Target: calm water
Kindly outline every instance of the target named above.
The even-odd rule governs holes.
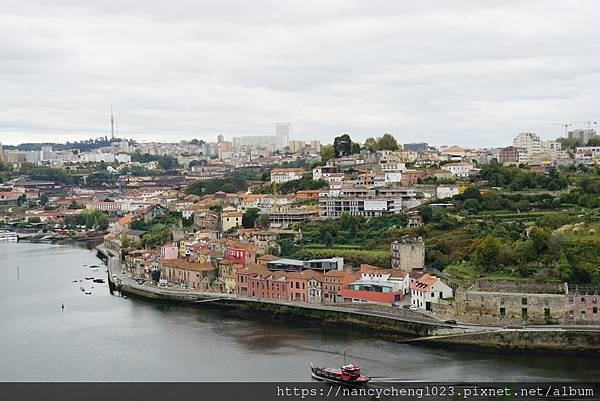
[[[330,357],[347,347],[351,359],[358,361],[369,374],[374,376],[436,381],[485,380],[597,380],[600,369],[600,362],[591,358],[505,355],[438,349],[421,346],[386,342],[360,333],[313,327],[308,324],[237,318],[213,311],[153,304],[142,301],[111,296],[106,285],[84,280],[86,276],[107,278],[103,265],[97,273],[82,265],[100,264],[93,251],[82,247],[23,243],[0,243],[0,381],[15,381],[301,381],[308,380],[307,368],[311,362],[335,364],[341,362]],[[93,292],[87,296],[79,290],[82,285]]]

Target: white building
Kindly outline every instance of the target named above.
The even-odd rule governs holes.
[[[283,183],[294,180],[298,180],[302,178],[305,172],[302,168],[276,168],[271,171],[271,183]]]
[[[468,177],[470,172],[474,167],[471,163],[460,162],[458,163],[451,163],[441,166],[441,169],[444,170],[449,171],[453,176],[458,177]]]
[[[600,159],[600,147],[596,146],[587,146],[583,147],[576,147],[575,159],[579,161],[587,161],[587,162]]]
[[[459,194],[459,188],[461,188],[457,185],[439,185],[436,189],[436,195],[438,199],[442,199],[452,197],[458,194]]]
[[[387,286],[390,288],[385,292],[401,292],[405,295],[409,294],[411,280],[408,272],[386,269],[375,269],[362,272],[359,280],[354,282],[349,286],[350,289],[362,289],[365,287],[372,286]],[[361,284],[361,288],[356,287],[352,288],[351,285],[353,284]]]
[[[530,132],[523,132],[518,135],[513,141],[513,145],[519,148],[525,149],[528,159],[532,159],[536,155],[540,153],[541,149],[541,141],[538,135]]]
[[[410,285],[411,299],[411,304],[421,309],[427,310],[431,310],[431,304],[438,303],[443,299],[450,298],[453,296],[453,289],[441,281],[438,277],[425,274]]]

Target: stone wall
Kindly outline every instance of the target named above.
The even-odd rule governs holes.
[[[563,283],[551,283],[532,280],[500,280],[478,279],[470,290],[479,291],[514,293],[543,294],[565,294],[567,291],[567,286]]]
[[[551,353],[557,353],[572,352],[588,354],[592,353],[596,354],[600,353],[600,333],[596,331],[551,331],[529,330],[504,330],[500,331],[493,331],[437,338],[430,338],[422,341],[425,342],[438,342],[466,346],[493,348],[505,351],[545,351]]]
[[[499,325],[514,324],[519,321],[523,324],[556,324],[564,321],[566,316],[565,295],[557,294],[542,294],[474,291],[457,291],[456,298],[457,316],[465,316],[470,317],[468,321],[474,323],[484,320],[490,324],[494,322]]]

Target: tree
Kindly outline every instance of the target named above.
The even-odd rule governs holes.
[[[554,275],[558,278],[563,281],[568,281],[573,274],[572,268],[566,256],[565,252],[561,252],[560,258],[556,264],[554,270]]]
[[[464,191],[462,195],[462,198],[466,200],[470,199],[474,199],[478,201],[481,200],[481,194],[479,188],[475,186],[468,186]]]
[[[152,281],[156,282],[157,284],[160,280],[161,273],[159,269],[151,271],[151,275]]]
[[[351,150],[351,154],[359,154],[361,150],[361,146],[360,144],[356,142],[352,142]]]
[[[475,212],[479,210],[480,210],[480,205],[478,201],[475,199],[471,198],[464,201],[462,206],[471,212]]]
[[[589,138],[588,142],[587,142],[586,146],[600,146],[600,137],[596,136],[594,137]]]
[[[38,216],[32,216],[27,219],[27,221],[30,223],[39,223],[41,222],[41,218]]]
[[[473,254],[472,261],[477,267],[481,268],[485,271],[490,272],[496,270],[498,258],[501,247],[501,243],[499,239],[489,234],[476,248]]]
[[[262,228],[269,228],[270,224],[270,216],[267,214],[260,214],[257,221],[259,226]]]
[[[131,246],[131,242],[128,236],[126,234],[122,239],[121,243],[121,247],[124,248],[130,248]]]
[[[81,205],[74,201],[72,201],[68,207],[68,209],[74,210],[77,209],[81,209],[86,208],[82,205]]]
[[[387,133],[381,137],[377,139],[377,149],[380,150],[391,150],[393,151],[398,149],[399,147],[396,140],[391,134]]]
[[[352,150],[352,140],[348,134],[342,134],[334,139],[334,154],[336,158],[347,156],[351,154]]]
[[[242,224],[243,228],[254,228],[256,222],[258,218],[260,210],[257,208],[247,208],[242,217]]]
[[[321,159],[323,163],[327,162],[327,161],[335,158],[335,150],[334,145],[323,145],[321,148]]]
[[[370,137],[365,140],[364,147],[365,148],[372,152],[376,151],[377,149],[377,142],[374,137]]]
[[[18,206],[22,206],[27,201],[27,197],[26,194],[21,194],[17,199],[17,204]]]
[[[41,206],[45,205],[49,202],[49,198],[47,194],[42,194],[39,199],[39,202]]]

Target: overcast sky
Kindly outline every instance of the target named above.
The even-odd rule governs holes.
[[[555,138],[563,132],[560,122],[600,120],[600,1],[430,1],[242,0],[220,1],[90,0],[0,1],[0,142],[13,144],[28,141],[64,141],[109,134],[110,103],[114,104],[120,136],[144,140],[174,141],[196,138],[213,140],[219,132],[227,137],[274,133],[274,122],[292,122],[292,138],[331,142],[336,135],[347,131],[357,142],[390,131],[401,143],[423,141],[439,145],[492,146],[508,144],[519,131],[533,130],[545,138]]]

